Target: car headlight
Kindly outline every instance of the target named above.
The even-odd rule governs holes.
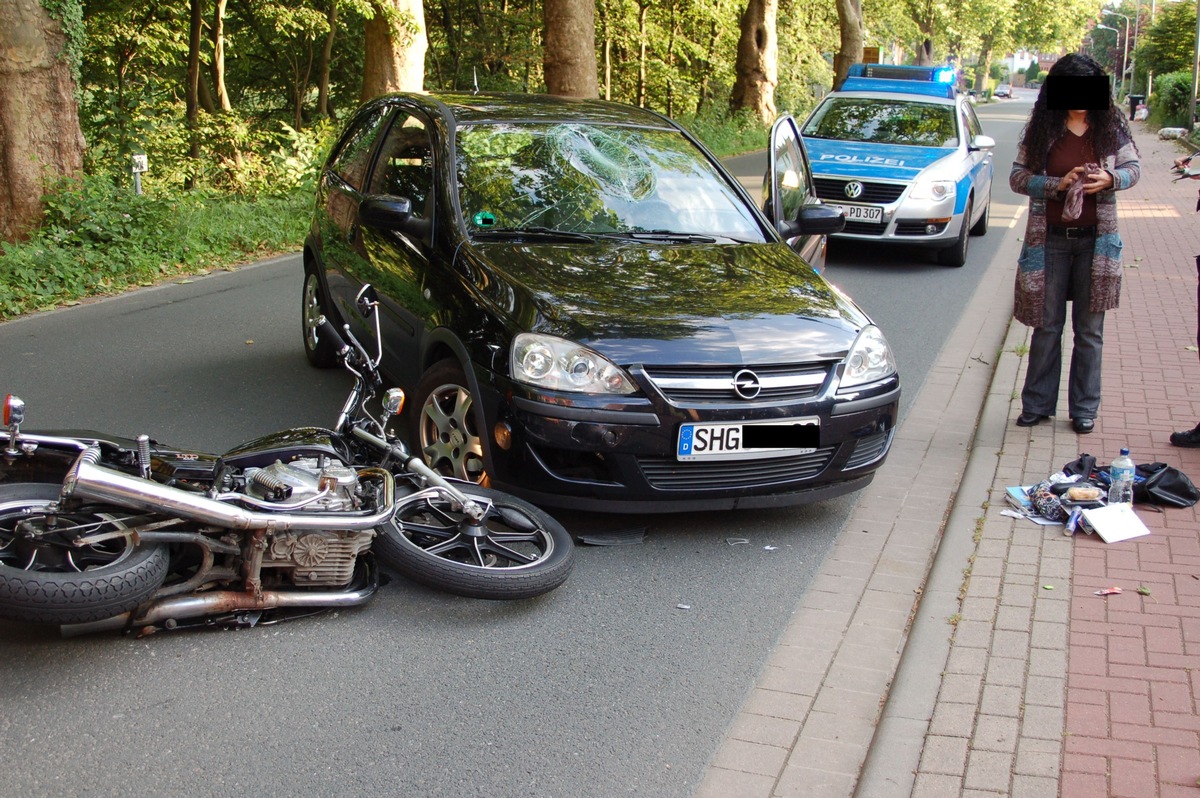
[[[956,185],[954,181],[948,180],[928,180],[915,182],[910,193],[910,198],[938,201],[949,198],[954,198],[956,194]]]
[[[630,378],[617,366],[608,359],[593,350],[567,340],[543,334],[523,333],[516,336],[511,347],[510,367],[512,376],[517,381],[553,390],[600,394],[631,394],[637,390]]]
[[[892,375],[897,371],[893,354],[882,332],[875,326],[869,325],[861,331],[845,360],[845,369],[840,383],[841,387],[852,387],[874,382]]]

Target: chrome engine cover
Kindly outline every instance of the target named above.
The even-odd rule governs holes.
[[[375,533],[371,530],[355,531],[311,531],[277,534],[268,539],[262,562],[263,569],[290,569],[290,580],[298,586],[343,586],[351,581],[357,556],[369,549]]]
[[[257,499],[269,501],[285,501],[290,504],[311,499],[320,495],[323,490],[329,490],[329,495],[303,506],[299,511],[330,512],[343,512],[357,509],[358,503],[354,494],[358,484],[357,471],[336,461],[326,461],[323,467],[315,458],[295,460],[286,464],[278,461],[264,468],[247,468],[247,493]],[[289,498],[280,500],[276,491],[289,488]]]

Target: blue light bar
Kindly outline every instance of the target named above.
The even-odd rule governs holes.
[[[873,77],[848,77],[840,87],[839,92],[850,92],[854,91],[869,92],[882,92],[908,94],[950,99],[954,99],[956,95],[955,87],[951,84],[900,79],[889,79]]]

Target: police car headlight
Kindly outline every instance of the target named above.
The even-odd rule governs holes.
[[[932,181],[916,181],[910,193],[910,198],[940,201],[949,198],[954,198],[956,194],[956,186],[954,181],[944,180],[934,180]]]
[[[845,360],[845,369],[841,380],[840,388],[853,387],[881,380],[897,372],[893,354],[881,330],[870,324],[861,331]]]
[[[599,353],[573,342],[552,336],[530,333],[521,333],[513,340],[510,357],[511,376],[517,381],[553,390],[603,394],[630,394],[636,392],[636,386],[623,370]]]

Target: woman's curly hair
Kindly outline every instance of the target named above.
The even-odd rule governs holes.
[[[1024,147],[1026,166],[1032,173],[1040,173],[1044,170],[1050,147],[1066,131],[1067,110],[1047,108],[1047,84],[1043,82],[1029,120],[1021,134],[1021,143]],[[1109,95],[1107,109],[1086,111],[1093,152],[1100,158],[1116,154],[1121,146],[1133,140],[1123,112],[1115,105]],[[1048,76],[1107,77],[1103,67],[1089,56],[1079,53],[1070,53],[1057,60],[1048,72]]]

